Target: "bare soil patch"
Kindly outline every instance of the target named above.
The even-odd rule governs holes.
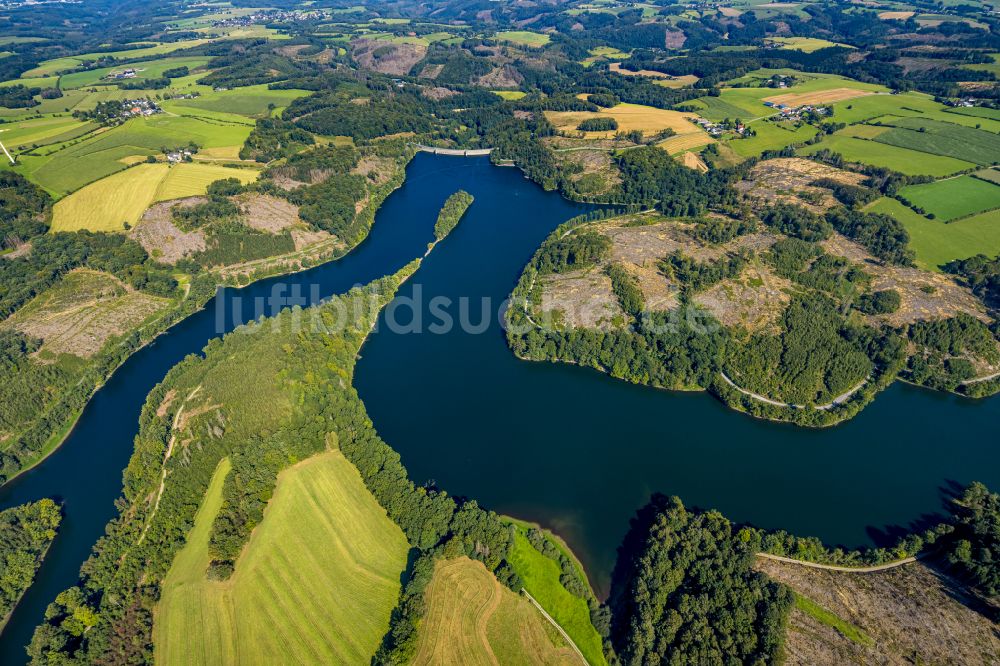
[[[790,281],[777,275],[768,267],[758,262],[747,267],[738,278],[720,282],[709,289],[695,296],[694,301],[706,309],[726,327],[740,326],[751,332],[776,329],[775,325],[791,298],[792,285]]]
[[[684,32],[680,30],[669,30],[665,32],[665,40],[664,45],[666,49],[681,49],[686,41],[686,36]]]
[[[457,92],[448,88],[438,86],[433,87],[426,87],[421,90],[422,96],[437,101],[457,95]]]
[[[352,57],[364,68],[387,74],[400,76],[408,74],[413,67],[425,56],[428,47],[418,44],[396,43],[383,40],[361,39],[351,41]]]
[[[829,254],[845,257],[859,264],[873,276],[872,290],[895,289],[901,295],[901,306],[896,313],[868,317],[875,323],[886,323],[897,328],[917,321],[950,318],[962,312],[989,322],[984,305],[967,289],[956,282],[949,276],[919,269],[886,264],[878,261],[863,247],[836,233],[821,244]]]
[[[969,598],[963,589],[919,562],[880,572],[864,574],[825,571],[758,558],[756,568],[864,631],[874,642],[869,646],[853,642],[835,630],[796,608],[791,614],[786,645],[786,662],[788,666],[826,664],[1000,664],[1000,637],[995,623],[968,606]]]
[[[612,289],[610,280],[599,267],[586,270],[547,276],[540,278],[542,288],[541,311],[543,317],[551,317],[551,324],[556,327],[563,325],[604,330],[612,330],[615,320],[623,322],[625,316]]]
[[[878,13],[878,18],[885,20],[905,20],[913,16],[916,12],[912,11],[884,11]]]
[[[257,230],[273,233],[279,233],[299,223],[298,207],[283,199],[268,195],[256,194],[248,194],[237,196],[235,200],[241,211],[240,221],[247,226]]]
[[[509,65],[505,65],[495,68],[490,72],[474,81],[475,84],[483,87],[500,89],[509,88],[517,88],[523,81],[523,76],[513,67]]]
[[[397,166],[394,160],[390,158],[369,155],[361,158],[351,173],[361,175],[367,177],[369,181],[376,185],[381,185],[389,181],[395,173]]]
[[[149,317],[167,305],[169,300],[134,291],[111,274],[85,269],[77,269],[68,273],[59,282],[37,296],[3,323],[29,336],[42,339],[44,344],[36,354],[39,359],[48,360],[63,353],[88,358],[99,352],[109,339],[128,333]]]
[[[746,179],[736,184],[737,188],[749,196],[764,202],[771,203],[780,201],[800,205],[816,212],[822,212],[838,203],[829,190],[811,185],[816,179],[829,178],[845,184],[857,185],[861,183],[864,176],[801,158],[776,158],[761,162],[753,167]]]
[[[190,197],[190,198],[159,203],[153,205],[145,212],[135,228],[129,233],[147,252],[156,261],[172,265],[184,257],[202,251],[207,247],[204,233],[200,229],[189,232],[182,231],[173,223],[171,210],[175,206],[187,207],[205,201],[204,197]]]
[[[444,67],[444,64],[429,64],[424,66],[419,75],[422,78],[433,80],[440,74]]]

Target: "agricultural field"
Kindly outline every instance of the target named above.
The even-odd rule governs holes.
[[[570,133],[577,132],[577,127],[582,121],[593,118],[613,118],[618,124],[618,129],[610,131],[584,132],[586,139],[598,139],[612,137],[616,132],[638,130],[642,131],[645,136],[652,136],[666,129],[671,129],[679,135],[696,134],[703,135],[705,144],[712,139],[692,121],[699,117],[695,114],[661,109],[640,105],[622,103],[610,108],[602,109],[598,112],[546,111],[545,115],[557,129]]]
[[[973,163],[945,156],[941,156],[879,142],[856,138],[840,134],[826,136],[820,143],[798,149],[798,155],[810,155],[824,149],[840,154],[848,161],[889,168],[908,175],[926,175],[938,177],[948,176],[975,167]]]
[[[200,94],[197,98],[176,100],[164,103],[163,107],[177,113],[189,110],[204,111],[221,113],[228,116],[237,115],[249,117],[263,117],[268,115],[273,108],[284,107],[297,98],[310,94],[309,91],[291,89],[287,90],[269,90],[266,84],[262,84],[223,91],[210,91]],[[203,117],[212,117],[206,113]]]
[[[550,39],[549,35],[545,34],[528,31],[503,31],[496,33],[495,37],[497,40],[530,47],[542,47],[549,43]]]
[[[1000,135],[980,130],[931,119],[905,117],[886,122],[892,128],[874,138],[877,142],[963,160],[985,166],[1000,162]]]
[[[526,93],[522,91],[504,90],[494,90],[493,93],[502,98],[506,100],[517,100],[522,98],[526,96]]]
[[[112,57],[120,60],[141,58],[167,54],[172,52],[197,46],[207,43],[208,39],[199,38],[199,39],[186,40],[159,44],[132,49],[107,52],[94,52],[49,60],[41,63],[36,67],[23,73],[21,78],[29,78],[47,76],[76,67],[88,60],[96,60],[102,57]]]
[[[909,201],[912,206],[922,209],[937,219],[947,222],[988,210],[1000,208],[1000,185],[968,175],[964,175],[960,177],[904,187],[899,191],[899,195]]]
[[[855,48],[847,45],[817,38],[805,37],[769,37],[764,42],[775,44],[781,49],[795,50],[810,53],[825,48],[837,47],[846,48]]]
[[[900,221],[906,228],[910,237],[910,246],[916,253],[917,265],[928,270],[939,270],[940,266],[953,260],[967,258],[981,253],[992,257],[1000,254],[1000,212],[995,211],[979,214],[949,223],[926,218],[894,199],[882,198],[865,207],[867,211],[888,214]]]
[[[601,639],[591,623],[588,605],[585,600],[570,593],[562,585],[559,579],[561,572],[558,564],[538,551],[531,545],[522,531],[518,529],[510,557],[510,564],[522,579],[525,588],[570,636],[590,664],[601,665],[606,663],[603,655]]]
[[[111,338],[127,334],[169,304],[169,300],[129,289],[114,275],[89,269],[78,269],[68,273],[54,285],[41,293],[0,325],[4,328],[13,328],[27,335],[44,340],[38,354],[41,359],[51,361],[65,353],[82,358],[93,357]]]
[[[224,458],[214,475],[183,549],[177,554],[162,586],[162,595],[154,615],[153,637],[156,663],[164,666],[225,663],[264,664],[284,663],[368,665],[386,630],[400,590],[400,576],[406,565],[408,545],[403,533],[386,515],[364,485],[356,469],[336,449],[310,458],[282,472],[263,516],[236,565],[235,573],[227,581],[211,581],[205,577],[209,562],[208,543],[212,523],[222,504],[223,482],[230,466]]]
[[[15,169],[57,197],[63,196],[101,178],[126,168],[128,162],[159,154],[163,148],[183,147],[193,142],[202,148],[240,147],[253,128],[245,123],[231,123],[205,118],[159,114],[148,118],[137,118],[106,131],[19,156],[19,165]]]
[[[760,69],[732,82],[747,85],[759,84],[773,75],[793,76],[799,81],[787,89],[778,89],[767,87],[727,87],[722,89],[719,97],[702,97],[684,104],[710,120],[719,121],[725,118],[749,120],[776,114],[776,110],[764,105],[765,101],[793,106],[808,104],[830,104],[842,100],[862,98],[888,90],[882,86],[864,83],[833,75],[805,73],[787,69],[778,70]],[[842,119],[835,113],[837,121]]]
[[[531,603],[500,584],[481,563],[464,557],[437,562],[432,579],[425,592],[426,610],[420,625],[416,653],[412,663],[416,665],[447,664],[525,664],[534,663],[576,665],[580,660],[561,636]]]
[[[204,67],[211,59],[207,57],[172,57],[162,59],[145,61],[126,65],[120,65],[67,74],[60,77],[60,87],[64,89],[72,89],[98,85],[108,82],[107,77],[114,72],[119,72],[127,68],[135,69],[136,75],[133,80],[160,78],[165,70],[185,66],[192,70]],[[136,95],[141,95],[143,91],[130,91]]]
[[[581,62],[585,66],[589,66],[599,61],[606,60],[622,60],[630,57],[630,54],[610,46],[602,46],[593,48],[588,51],[590,55]]]
[[[7,123],[0,126],[0,140],[10,149],[34,145],[40,145],[70,140],[94,130],[99,126],[95,124],[79,120],[70,116],[45,116],[45,117]]]
[[[73,231],[84,229],[95,231],[120,231],[135,224],[149,206],[156,202],[203,194],[210,183],[220,179],[232,177],[248,183],[256,179],[259,171],[198,163],[183,163],[171,166],[164,163],[149,164],[143,163],[124,171],[110,176],[88,185],[59,201],[53,208],[52,231]]]

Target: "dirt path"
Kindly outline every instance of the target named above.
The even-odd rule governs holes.
[[[522,592],[527,599],[535,606],[552,626],[556,628],[569,645],[579,657],[583,664],[589,664],[583,654],[566,632],[548,613],[527,590],[522,588]]]
[[[993,379],[1000,378],[1000,371],[991,375],[970,379],[965,381],[960,384],[963,385],[968,385],[982,382],[989,381]]]
[[[811,568],[840,572],[857,573],[871,573],[891,569],[917,561],[917,557],[910,557],[879,565],[859,567],[828,565],[790,558],[761,552],[756,555],[763,558],[781,562],[795,564]]]
[[[176,430],[185,407],[186,403],[194,397],[200,389],[202,385],[198,385],[185,399],[179,407],[171,426],[171,436],[164,457],[160,483],[158,489],[152,510],[148,518],[136,545],[141,545],[152,522],[156,514],[163,493],[165,488],[165,481],[167,474],[166,464],[169,460],[172,454],[176,439]]]
[[[725,382],[741,393],[761,402],[781,407],[797,409],[806,409],[806,405],[801,405],[781,402],[770,399],[742,388],[730,379],[725,373],[720,371],[720,375]],[[868,377],[850,390],[836,397],[829,403],[822,405],[814,406],[813,409],[820,410],[828,410],[845,402],[858,391],[866,385],[870,378]]]

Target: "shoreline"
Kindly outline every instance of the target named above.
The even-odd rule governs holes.
[[[302,273],[339,260],[350,254],[366,240],[374,224],[375,215],[389,195],[404,184],[406,177],[406,170],[413,155],[406,156],[406,162],[402,167],[402,177],[388,182],[391,187],[371,199],[368,206],[358,214],[359,219],[370,214],[371,221],[366,224],[365,232],[355,245],[338,255],[332,255],[326,260],[311,266],[267,273],[242,285],[234,283],[216,282],[214,294],[190,312],[158,331],[125,356],[98,381],[83,403],[70,418],[64,420],[52,432],[31,463],[21,468],[0,484],[0,489],[6,488],[10,483],[41,464],[61,447],[72,433],[87,407],[97,393],[126,362],[172,328],[205,309],[210,302],[216,297],[220,289],[244,289],[264,280]],[[181,306],[187,299],[187,294],[178,302],[177,307]],[[141,327],[126,334],[122,337],[141,331]],[[160,317],[149,325],[164,318]],[[51,441],[58,436],[58,441]]]

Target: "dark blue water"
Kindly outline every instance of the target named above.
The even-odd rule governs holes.
[[[900,529],[916,526],[941,509],[954,485],[978,480],[1000,488],[1000,397],[980,402],[896,384],[853,420],[832,429],[814,430],[756,420],[731,410],[704,393],[674,393],[631,385],[576,366],[518,361],[507,348],[495,315],[484,334],[468,334],[456,326],[449,334],[396,334],[383,324],[394,314],[389,306],[379,329],[364,346],[354,381],[378,430],[402,458],[415,482],[432,479],[449,492],[473,497],[493,509],[549,525],[566,538],[584,561],[597,587],[603,591],[630,518],[654,491],[678,495],[689,505],[718,509],[733,520],[808,535],[851,547],[894,543]],[[420,292],[423,323],[435,322],[433,297],[470,298],[471,323],[480,322],[480,298],[506,299],[527,260],[549,231],[570,215],[566,204],[523,181],[515,171],[470,169],[461,171],[453,186],[468,189],[476,198],[466,216],[400,291],[396,304]]]
[[[893,387],[852,422],[830,430],[814,431],[757,421],[731,411],[705,394],[678,394],[632,386],[579,367],[518,361],[508,352],[496,314],[534,250],[557,224],[585,210],[527,182],[517,170],[491,167],[487,160],[418,155],[409,168],[406,184],[385,201],[368,240],[343,259],[293,276],[264,281],[241,290],[222,290],[214,302],[129,359],[93,399],[65,444],[41,465],[0,489],[0,509],[44,497],[62,498],[67,516],[34,584],[0,636],[0,664],[24,663],[23,647],[57,593],[76,582],[79,568],[113,513],[144,397],[172,366],[236,324],[290,303],[273,295],[300,295],[302,305],[391,273],[425,251],[440,204],[457,189],[464,188],[477,198],[466,216],[406,284],[363,349],[354,380],[380,433],[401,455],[415,481],[434,479],[451,493],[473,496],[492,509],[551,525],[570,541],[601,588],[605,587],[617,547],[635,510],[655,491],[679,495],[689,504],[720,509],[733,519],[797,532],[852,546],[877,542],[893,529],[940,510],[945,488],[976,479],[1000,487],[1000,401],[973,402],[902,386]],[[481,298],[492,299],[484,332],[471,334],[458,325],[446,335],[426,332],[442,312],[460,318],[464,296],[470,325],[482,324]],[[425,333],[397,332],[388,321],[413,324],[414,309]],[[432,301],[438,295],[453,299],[450,309]]]

